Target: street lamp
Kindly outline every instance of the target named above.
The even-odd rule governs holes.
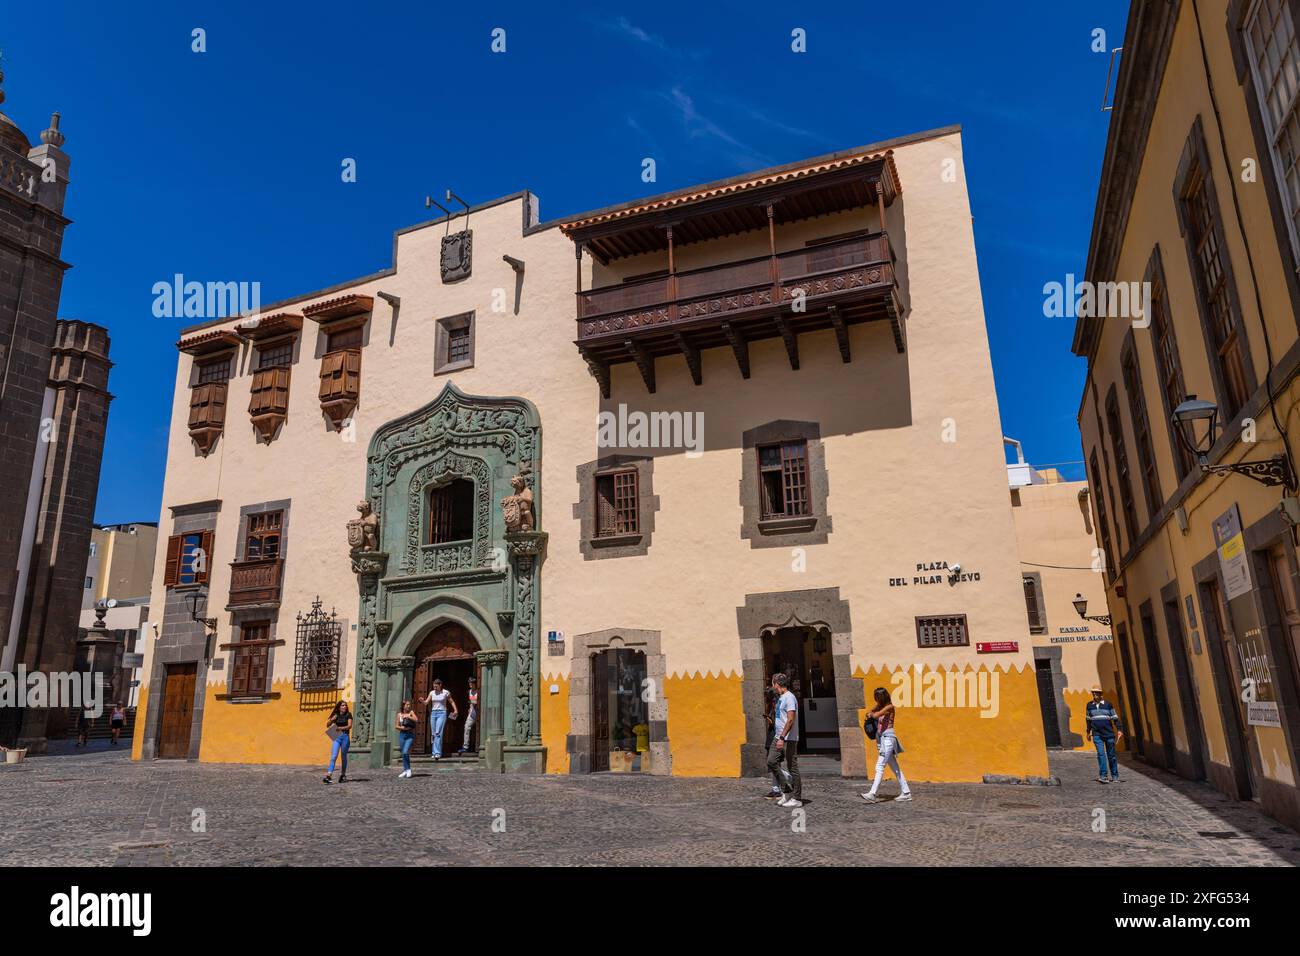
[[[185,600],[190,612],[192,622],[203,624],[207,629],[215,631],[218,621],[213,618],[205,618],[199,616],[199,606],[200,600],[204,597],[200,588],[195,588],[186,595]]]
[[[1246,461],[1234,463],[1210,465],[1206,458],[1216,439],[1218,410],[1215,403],[1198,399],[1194,394],[1189,396],[1174,410],[1172,418],[1179,440],[1196,459],[1202,472],[1207,474],[1238,473],[1270,486],[1281,485],[1293,492],[1297,490],[1296,478],[1287,456],[1280,454],[1266,460]],[[1203,434],[1198,438],[1200,423],[1204,423]]]
[[[1105,626],[1109,626],[1112,624],[1110,615],[1098,615],[1090,616],[1086,614],[1087,606],[1087,600],[1078,592],[1072,603],[1081,618],[1088,621],[1095,621]]]

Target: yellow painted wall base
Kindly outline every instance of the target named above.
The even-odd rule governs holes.
[[[217,694],[225,692],[226,682],[207,684],[199,759],[204,762],[231,762],[259,764],[327,765],[332,742],[325,732],[326,722],[335,703],[340,697],[352,704],[351,687],[326,698],[313,694],[304,710],[303,695],[294,690],[291,680],[275,681],[271,690],[280,694],[279,698],[252,704],[239,704],[217,699]]]
[[[968,670],[960,673],[983,675],[997,708],[988,707],[989,716],[983,716],[979,706],[943,706],[953,702],[934,690],[937,683],[943,683],[947,672],[942,669],[858,669],[856,676],[863,679],[867,702],[871,702],[876,686],[889,688],[896,707],[896,731],[904,752],[899,759],[905,776],[911,781],[948,782],[981,782],[985,774],[1046,777],[1049,773],[1035,674],[1031,666],[1003,671],[982,666],[978,671]],[[878,753],[875,745],[863,735],[868,772],[873,775]]]
[[[740,772],[740,747],[746,737],[741,691],[741,677],[733,674],[694,673],[666,677],[665,692],[668,702],[668,732],[675,776],[710,776],[737,777]]]
[[[546,773],[567,774],[569,770],[569,757],[567,751],[567,738],[570,726],[569,711],[569,680],[562,676],[546,676],[543,681],[540,709],[541,734],[543,744],[546,748]],[[552,685],[558,686],[559,692],[552,695],[551,690]]]
[[[142,684],[139,689],[137,708],[133,730],[132,751],[132,760],[141,760],[145,732],[149,691],[147,685]]]

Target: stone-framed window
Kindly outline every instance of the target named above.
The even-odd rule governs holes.
[[[1046,634],[1048,630],[1046,608],[1040,572],[1022,572],[1022,577],[1029,629],[1031,634]]]
[[[1220,408],[1220,421],[1226,425],[1235,419],[1255,389],[1256,385],[1248,338],[1245,329],[1232,264],[1226,247],[1225,234],[1201,120],[1198,115],[1188,136],[1175,178],[1173,190],[1180,231],[1184,237],[1208,356]]]
[[[435,344],[435,374],[443,374],[474,367],[475,313],[471,311],[438,320]]]
[[[226,663],[226,693],[217,697],[228,701],[255,703],[277,698],[279,694],[273,690],[275,649],[286,643],[277,636],[278,621],[274,615],[259,609],[236,614],[232,624],[232,638],[230,643],[222,644],[220,649],[228,652],[229,657]]]
[[[832,522],[827,510],[829,484],[819,423],[781,420],[767,423],[744,432],[742,443],[742,474],[740,484],[742,515],[741,538],[750,541],[752,548],[783,547],[825,543],[832,529]]]
[[[580,465],[577,470],[579,501],[574,505],[573,516],[580,521],[580,548],[585,560],[591,560],[647,554],[651,542],[654,528],[654,513],[659,510],[659,498],[653,494],[653,458],[627,455],[611,455]]]

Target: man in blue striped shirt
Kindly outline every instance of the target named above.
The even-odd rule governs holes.
[[[1105,700],[1101,686],[1095,686],[1091,689],[1092,699],[1086,706],[1085,721],[1087,738],[1093,742],[1097,753],[1099,772],[1098,782],[1104,784],[1112,782],[1118,783],[1120,779],[1115,749],[1117,741],[1123,737],[1117,712],[1113,705]]]

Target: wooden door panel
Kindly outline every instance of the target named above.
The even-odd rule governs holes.
[[[197,668],[195,663],[167,665],[163,695],[163,703],[159,734],[158,757],[166,759],[183,759],[188,756]]]

